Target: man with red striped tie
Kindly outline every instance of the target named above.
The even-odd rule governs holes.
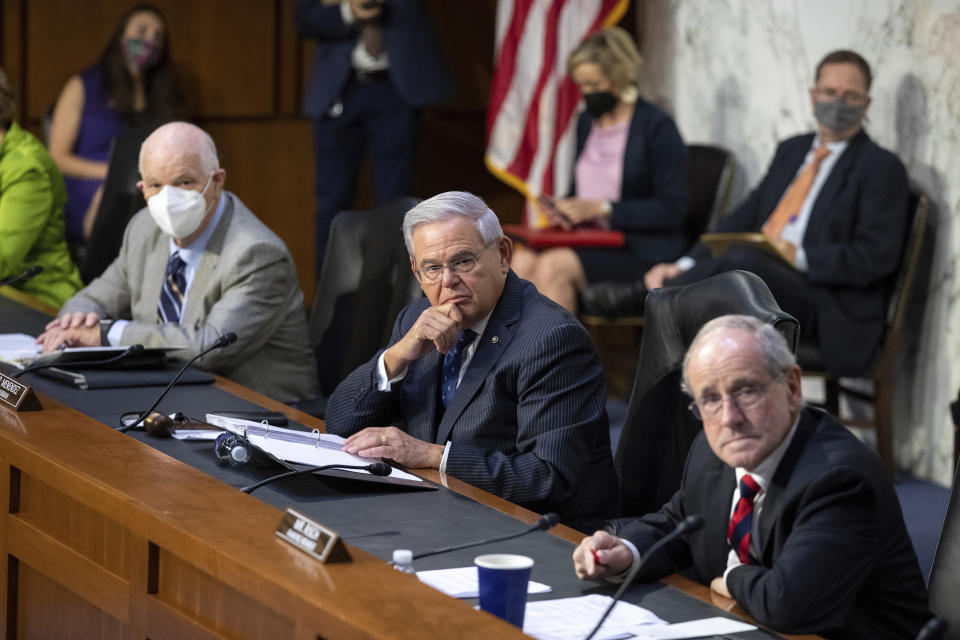
[[[609,524],[616,536],[602,530],[583,540],[573,555],[577,576],[587,579],[617,577],[626,573],[657,540],[667,535],[688,515],[702,515],[704,527],[686,538],[680,537],[645,560],[638,577],[646,581],[690,568],[698,580],[724,596],[731,597],[757,622],[782,632],[820,634],[828,638],[912,638],[929,618],[926,589],[890,479],[879,457],[827,413],[802,405],[801,370],[782,336],[769,325],[748,316],[723,316],[705,324],[692,342],[683,364],[683,387],[694,399],[689,408],[704,424],[688,455],[680,489],[657,513]]]

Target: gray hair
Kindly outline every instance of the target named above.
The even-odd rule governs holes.
[[[752,316],[742,315],[725,315],[710,320],[698,331],[684,357],[682,368],[682,390],[692,396],[688,375],[689,364],[692,356],[710,334],[720,329],[742,329],[753,333],[765,358],[767,371],[773,379],[797,364],[796,359],[783,336],[772,326]]]
[[[449,191],[437,195],[421,202],[406,213],[403,223],[403,234],[408,253],[413,259],[413,232],[417,225],[449,220],[457,216],[466,217],[473,221],[482,239],[484,246],[488,246],[503,235],[502,228],[496,215],[481,198],[471,193],[460,191]]]
[[[196,126],[186,122],[179,121],[167,123],[159,127],[151,133],[140,147],[138,159],[138,171],[143,177],[143,165],[144,151],[151,139],[155,141],[159,139],[166,144],[174,144],[186,150],[195,152],[199,155],[202,169],[207,174],[211,174],[220,168],[219,156],[214,141],[208,133]]]

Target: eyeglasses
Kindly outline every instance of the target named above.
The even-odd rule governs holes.
[[[446,264],[442,264],[430,263],[421,265],[415,272],[420,282],[435,283],[442,279],[444,269],[448,269],[451,273],[461,276],[472,271],[477,266],[479,258],[479,253],[462,253],[457,255]]]
[[[786,371],[782,371],[765,384],[746,384],[728,395],[713,393],[707,394],[689,404],[688,408],[699,422],[706,418],[715,419],[722,415],[724,400],[727,399],[742,413],[756,409],[765,399],[767,390],[770,385],[783,378]]]
[[[850,106],[862,106],[867,102],[868,96],[859,92],[849,91],[841,93],[831,88],[815,88],[814,92],[818,97],[824,101],[831,102],[840,99],[846,104]]]

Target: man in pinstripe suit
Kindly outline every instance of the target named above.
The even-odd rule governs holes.
[[[427,297],[400,311],[389,346],[345,379],[331,397],[326,416],[328,432],[349,436],[343,449],[362,456],[390,458],[409,467],[436,469],[536,511],[557,511],[565,523],[583,527],[619,512],[617,483],[610,448],[602,367],[589,334],[573,316],[537,292],[534,286],[509,271],[513,243],[503,235],[496,215],[477,197],[465,192],[446,192],[421,203],[406,214],[403,227],[412,267]]]

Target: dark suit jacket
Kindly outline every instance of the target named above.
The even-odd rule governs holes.
[[[732,569],[726,580],[731,593],[744,610],[760,623],[783,632],[822,634],[826,637],[849,639],[912,638],[932,615],[927,608],[926,590],[891,481],[879,458],[825,412],[806,407],[802,413],[796,433],[773,477],[759,519],[760,565],[745,565]],[[735,482],[735,471],[714,455],[701,432],[687,457],[681,488],[660,511],[622,525],[619,535],[632,541],[642,553],[690,513],[704,516],[704,529],[667,545],[642,568],[642,578],[650,580],[691,567],[703,585],[724,574],[729,548],[725,540]]]
[[[382,21],[384,44],[390,63],[390,78],[402,98],[414,108],[444,100],[453,94],[453,86],[446,69],[441,51],[421,0],[389,0],[384,8]],[[317,40],[312,71],[304,99],[303,108],[305,114],[315,118],[321,116],[339,99],[352,71],[351,54],[358,40],[359,32],[357,24],[350,25],[343,22],[339,4],[325,5],[318,0],[298,0],[295,11],[295,26],[300,36]]]
[[[897,156],[879,147],[862,131],[853,138],[833,169],[819,194],[812,210],[803,243],[809,266],[805,278],[816,296],[820,346],[827,369],[836,375],[860,375],[867,369],[884,333],[886,310],[892,283],[900,263],[909,222],[909,186],[906,171]],[[718,223],[717,232],[759,231],[794,178],[811,146],[814,134],[807,134],[786,140],[779,146],[767,173],[759,185],[737,209]],[[691,256],[701,260],[709,254],[699,244]]]
[[[625,149],[620,200],[612,203],[611,226],[626,233],[628,249],[643,261],[651,264],[673,261],[680,257],[688,245],[684,225],[688,196],[687,149],[672,118],[661,109],[639,98],[632,117]],[[585,112],[580,114],[577,125],[577,159],[582,152],[593,123],[591,116]],[[575,180],[569,195],[576,195]]]
[[[573,316],[537,292],[533,285],[509,272],[503,292],[450,405],[443,412],[438,395],[441,355],[436,350],[410,365],[406,377],[388,392],[377,391],[377,361],[381,352],[346,378],[332,395],[326,413],[326,430],[345,436],[369,426],[395,425],[421,440],[442,445],[452,441],[446,469],[453,476],[536,511],[557,511],[564,522],[575,523],[619,512],[617,482],[611,457],[602,366],[589,334]],[[424,298],[406,307],[397,318],[390,344],[402,338],[430,303]]]

